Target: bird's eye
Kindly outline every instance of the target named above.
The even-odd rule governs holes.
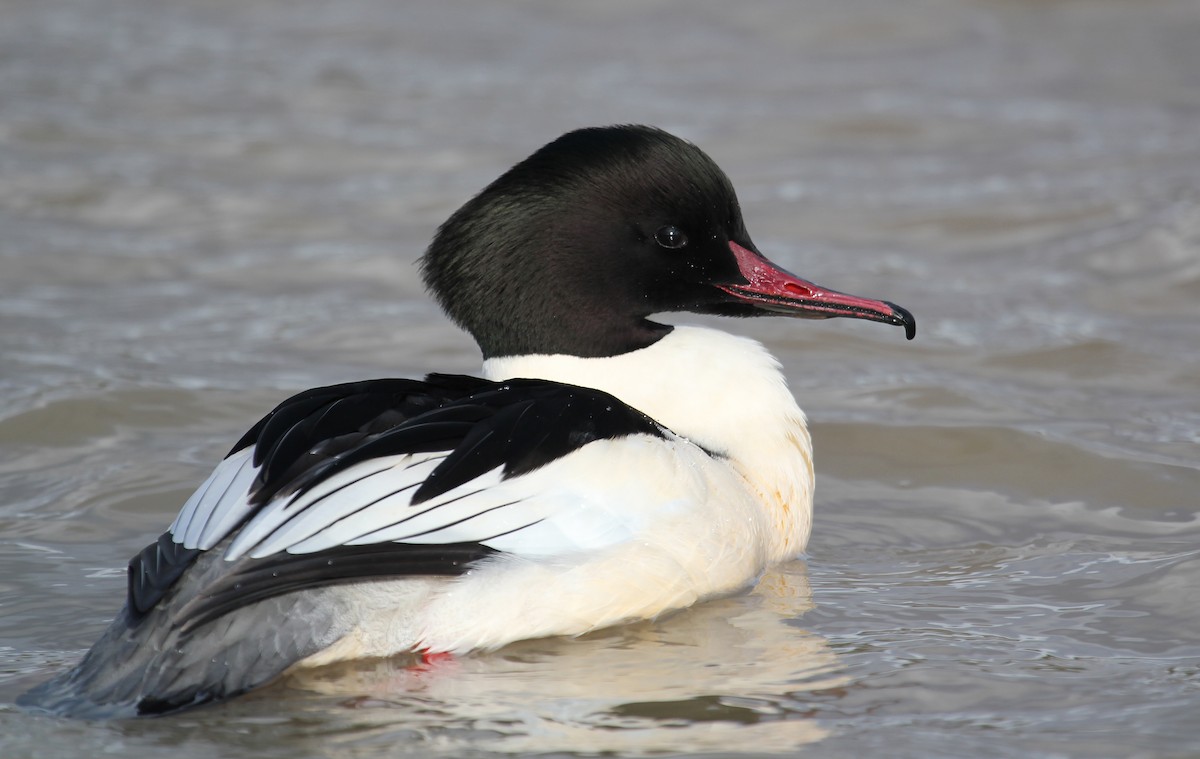
[[[655,232],[654,239],[661,246],[668,249],[678,249],[687,245],[688,239],[681,229],[673,225],[667,225],[660,228]]]

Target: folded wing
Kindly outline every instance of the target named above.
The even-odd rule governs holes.
[[[250,430],[185,505],[169,530],[130,563],[128,605],[131,615],[142,615],[165,598],[202,551],[220,551],[229,571],[178,606],[174,622],[190,629],[243,606],[288,592],[349,582],[414,575],[456,575],[473,562],[500,551],[553,551],[556,532],[537,527],[573,505],[551,487],[542,478],[526,487],[527,476],[593,442],[635,435],[665,437],[670,434],[646,416],[601,391],[539,380],[512,380],[501,384],[463,376],[432,375],[424,381],[378,380],[314,389],[287,400]],[[580,546],[563,543],[562,550],[577,550]]]

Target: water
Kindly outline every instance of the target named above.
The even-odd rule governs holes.
[[[6,3],[0,30],[0,756],[239,757],[709,754],[716,756],[1191,756],[1200,750],[1200,206],[1200,8],[1196,2],[841,0],[742,4],[673,0],[595,4],[318,2],[25,2]],[[733,177],[758,246],[789,269],[838,289],[895,300],[916,312],[922,329],[915,343],[878,324],[757,320],[724,324],[770,345],[812,421],[819,479],[815,533],[807,559],[776,569],[754,593],[574,641],[536,641],[415,671],[398,662],[365,662],[281,684],[249,698],[176,718],[124,724],[65,723],[27,716],[10,706],[18,691],[75,661],[119,606],[125,561],[170,522],[178,505],[252,420],[289,392],[325,382],[477,368],[476,350],[423,295],[411,264],[444,216],[508,165],[567,128],[618,122],[653,122],[699,142]]]

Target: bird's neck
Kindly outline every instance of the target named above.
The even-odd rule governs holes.
[[[595,388],[609,393],[716,456],[726,459],[745,480],[777,527],[775,560],[787,559],[803,550],[810,530],[813,483],[811,443],[804,415],[788,390],[777,361],[756,341],[705,328],[679,327],[647,348],[605,358],[583,358],[566,355],[527,355],[487,359],[483,372],[488,379],[536,378]]]

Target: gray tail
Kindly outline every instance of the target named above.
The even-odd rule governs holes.
[[[76,667],[20,695],[16,703],[27,710],[58,716],[86,719],[111,719],[165,714],[235,696],[271,681],[291,665],[331,645],[346,632],[345,616],[338,613],[337,595],[324,589],[278,596],[234,611],[191,629],[172,622],[176,603],[163,603],[144,616],[132,614],[127,605]]]

